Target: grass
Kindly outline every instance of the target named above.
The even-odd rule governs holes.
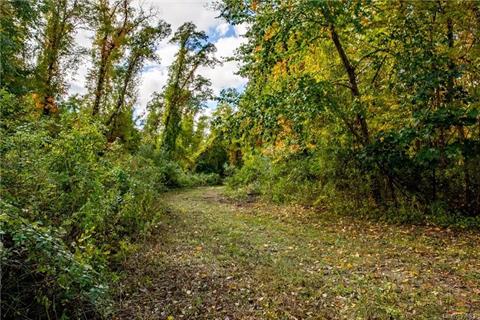
[[[274,205],[261,202],[236,202],[224,198],[222,187],[209,187],[167,193],[163,200],[167,209],[154,237],[125,262],[126,276],[119,286],[119,318],[158,319],[480,319],[480,235],[473,233],[457,233],[448,229],[391,225],[334,215],[328,212],[317,212],[296,206]]]

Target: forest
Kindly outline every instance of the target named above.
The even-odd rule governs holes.
[[[156,12],[146,1],[122,0],[0,0],[0,209],[1,319],[480,319],[480,1],[474,0],[238,0],[198,1],[230,28],[241,26],[246,30],[233,56],[219,58],[212,33],[186,21],[176,28],[167,22],[170,12]],[[152,63],[164,63],[158,47],[166,42],[176,49],[164,84],[151,95],[144,114],[138,114],[141,78]],[[246,84],[240,87],[224,87],[218,93],[201,70],[212,69],[233,61]],[[70,94],[70,77],[87,58],[90,62],[84,94]],[[91,32],[89,48],[75,42],[79,29]]]

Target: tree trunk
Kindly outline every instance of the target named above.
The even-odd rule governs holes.
[[[178,119],[179,107],[179,102],[181,93],[180,82],[180,77],[184,69],[185,61],[187,52],[184,44],[180,50],[177,69],[175,75],[175,79],[173,85],[173,92],[171,96],[167,102],[166,100],[166,116],[164,122],[164,131],[162,139],[161,148],[170,154],[175,153],[175,145],[177,133],[177,129],[174,127],[180,125],[180,119]]]
[[[355,69],[351,64],[344,50],[337,33],[333,24],[330,24],[330,32],[332,40],[341,59],[344,67],[349,79],[350,90],[353,98],[355,99],[359,99],[361,95],[358,86],[356,74]],[[361,135],[363,140],[362,143],[365,146],[369,144],[370,142],[369,132],[367,123],[365,119],[361,113],[357,112],[356,117],[357,122],[360,126]]]
[[[103,94],[105,79],[107,68],[108,61],[111,51],[108,47],[108,35],[105,35],[102,40],[102,44],[100,64],[99,72],[97,78],[97,82],[95,90],[95,98],[92,110],[92,116],[96,116],[100,111],[100,105]]]
[[[116,118],[120,113],[123,106],[125,102],[125,97],[127,93],[128,85],[132,79],[133,73],[134,70],[138,61],[138,57],[133,57],[133,59],[129,62],[128,66],[119,95],[117,100],[115,109],[114,111],[109,118],[106,123],[107,126],[111,124],[112,122],[116,120]]]
[[[335,27],[332,22],[329,27],[332,40],[339,55],[341,59],[344,68],[348,76],[351,94],[354,100],[359,100],[361,96],[358,86],[355,70],[348,58],[343,47],[336,31]],[[362,139],[360,142],[364,147],[368,146],[370,143],[370,137],[367,123],[361,112],[357,112],[355,118],[356,116],[356,121],[360,127],[360,135]],[[372,195],[374,199],[377,204],[383,204],[383,202],[380,184],[380,178],[377,174],[372,177],[371,185]]]

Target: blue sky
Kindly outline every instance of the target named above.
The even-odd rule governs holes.
[[[236,49],[245,40],[242,36],[246,30],[246,26],[233,26],[221,19],[216,18],[218,13],[211,9],[211,1],[201,0],[135,0],[135,4],[144,8],[153,8],[157,13],[159,18],[171,24],[173,32],[185,22],[190,21],[197,25],[198,29],[205,31],[208,35],[211,42],[215,44],[217,48],[216,57],[221,60],[232,55]],[[178,48],[166,39],[159,44],[157,53],[161,59],[160,63],[154,63],[150,62],[146,64],[141,75],[141,80],[138,85],[138,96],[136,107],[136,114],[144,114],[146,105],[155,91],[160,91],[167,80],[168,68],[171,63]],[[235,74],[238,70],[237,62],[229,61],[212,68],[200,68],[199,73],[211,80],[214,93],[218,94],[221,89],[232,87],[242,90],[247,80]],[[71,94],[86,93],[85,78],[92,63],[86,57],[69,81]],[[89,48],[91,41],[92,33],[82,29],[76,36],[77,44]],[[204,112],[209,114],[215,106],[215,102],[209,102],[209,109]]]

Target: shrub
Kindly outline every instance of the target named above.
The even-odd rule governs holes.
[[[169,170],[159,170],[154,160],[126,152],[119,143],[107,144],[102,125],[85,114],[65,112],[54,118],[48,118],[37,115],[31,102],[26,99],[18,99],[3,91],[0,95],[1,115],[0,127],[2,136],[0,147],[2,157],[0,189],[2,197],[2,274],[2,291],[1,308],[8,319],[28,316],[38,318],[78,318],[79,313],[90,318],[105,316],[109,313],[110,289],[107,284],[116,276],[112,271],[113,265],[130,243],[147,234],[157,214],[156,194],[164,189]]]
[[[7,319],[14,319],[20,317],[37,318],[45,313],[48,317],[65,319],[70,317],[75,318],[86,317],[90,318],[108,315],[111,307],[108,297],[108,281],[106,274],[95,270],[88,260],[88,256],[73,254],[65,244],[59,231],[51,227],[43,226],[39,222],[33,223],[19,216],[17,208],[2,202],[0,220],[3,247],[0,253],[0,259],[2,266],[2,318]]]

